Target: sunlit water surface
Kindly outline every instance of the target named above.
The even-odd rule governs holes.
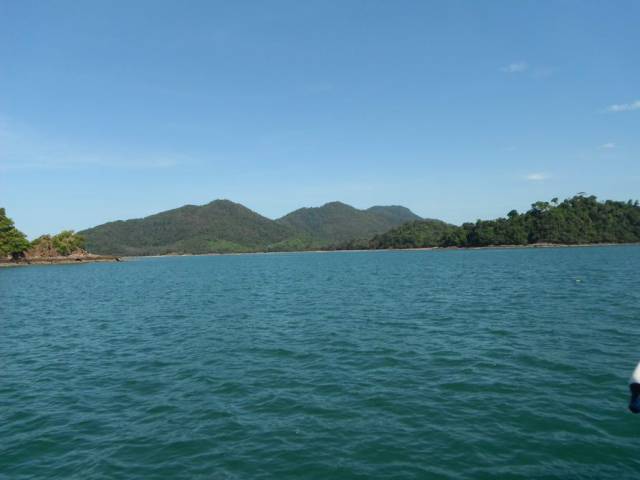
[[[640,246],[466,251],[388,252],[189,257],[134,260],[121,263],[0,269],[0,478],[42,478],[292,479],[407,478],[640,478],[640,417],[626,411],[628,377],[640,358]]]

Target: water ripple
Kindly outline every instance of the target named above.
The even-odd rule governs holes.
[[[640,462],[637,455],[638,419],[626,412],[628,374],[638,360],[640,305],[640,247],[577,249],[342,253],[147,259],[116,264],[32,267],[0,270],[0,478],[22,479],[33,478],[219,478],[223,479],[272,478],[639,478]]]

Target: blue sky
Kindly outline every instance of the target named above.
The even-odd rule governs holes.
[[[0,204],[30,237],[67,228],[81,229],[112,220],[138,217],[187,204],[199,204],[226,197],[274,219],[296,208],[340,200],[361,208],[377,204],[403,204],[421,215],[455,222],[501,216],[514,207],[522,211],[536,200],[567,197],[584,190],[601,198],[640,198],[640,2],[634,1],[440,1],[188,1],[0,1]]]

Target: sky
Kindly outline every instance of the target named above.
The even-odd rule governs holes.
[[[299,208],[339,200],[359,208],[393,204],[407,206],[419,215],[458,223],[502,216],[511,209],[526,210],[532,202],[586,192],[602,199],[640,199],[640,1],[381,1],[369,0],[275,1],[62,1],[0,0],[0,204],[30,238],[64,229],[80,230],[112,220],[136,218],[187,204],[204,204],[218,198],[229,198],[273,219]]]

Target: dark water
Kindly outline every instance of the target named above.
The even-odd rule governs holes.
[[[0,270],[0,478],[210,478],[215,479],[292,478],[640,478],[640,417],[627,413],[627,380],[640,357],[640,246],[606,248],[258,255],[151,259],[115,264],[28,267]]]

